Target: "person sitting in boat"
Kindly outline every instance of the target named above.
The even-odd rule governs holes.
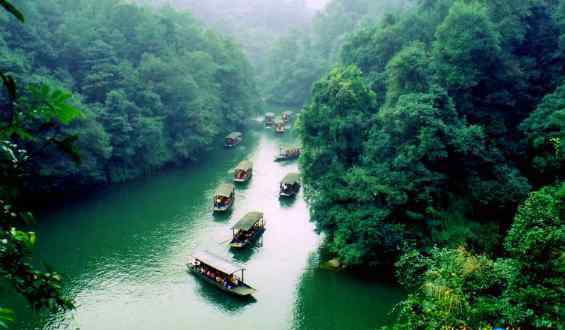
[[[230,282],[235,286],[238,286],[239,284],[239,279],[234,275],[233,274],[230,278]]]

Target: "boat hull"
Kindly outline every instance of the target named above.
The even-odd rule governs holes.
[[[230,247],[234,249],[242,249],[247,247],[254,243],[265,231],[266,229],[262,228],[264,229],[258,230],[256,231],[252,237],[242,242],[230,242]]]
[[[284,191],[279,192],[279,198],[291,198],[296,197],[297,193],[298,195],[299,190],[291,192],[282,192]]]
[[[217,213],[221,213],[230,211],[231,210],[231,206],[227,207],[215,207],[213,208],[213,212]]]
[[[228,149],[233,148],[237,146],[242,142],[240,140],[240,142],[228,144],[227,143],[223,146]]]
[[[233,199],[232,200],[229,204],[229,205],[224,206],[220,207],[216,206],[213,206],[213,212],[215,213],[219,213],[226,212],[230,211],[234,204]]]
[[[234,178],[233,182],[234,181],[236,183],[244,183],[248,182],[251,178],[252,175],[249,175],[244,178]]]
[[[187,266],[188,271],[204,281],[208,283],[225,292],[241,297],[252,296],[257,290],[250,286],[244,283],[238,287],[230,289],[200,273],[197,269],[189,264]]]

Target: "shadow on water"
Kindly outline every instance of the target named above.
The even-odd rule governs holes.
[[[223,212],[213,212],[213,215],[214,221],[219,222],[228,222],[233,212],[233,208],[230,209],[230,210]]]
[[[285,167],[295,165],[295,162],[296,164],[297,160],[285,160],[283,161],[277,161],[277,162],[280,166]]]
[[[251,259],[251,258],[255,253],[255,252],[263,246],[263,238],[262,236],[259,238],[254,242],[253,242],[251,247],[246,248],[242,249],[238,249],[230,248],[230,250],[229,250],[233,257],[233,259],[241,263],[245,263]]]
[[[198,282],[197,294],[202,297],[213,305],[223,311],[234,313],[241,311],[246,307],[257,302],[255,298],[251,296],[242,297],[233,295],[225,292],[216,287],[209,284],[204,281],[196,276],[192,275]]]
[[[235,183],[236,189],[239,190],[246,190],[250,187],[252,180],[253,182],[253,177],[251,177],[248,181],[240,183]]]
[[[295,196],[289,197],[280,197],[279,199],[279,203],[282,208],[291,208],[294,204],[295,203],[297,198],[296,195]]]

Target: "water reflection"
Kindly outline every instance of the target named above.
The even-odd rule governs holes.
[[[404,295],[403,289],[392,287],[392,284],[383,282],[372,282],[347,272],[343,272],[320,268],[320,255],[318,251],[310,257],[309,266],[302,276],[298,289],[297,300],[294,307],[292,330],[311,330],[318,329],[331,330],[354,329],[377,329],[390,323],[396,317],[392,312],[393,304],[400,301]]]
[[[197,294],[213,305],[213,306],[221,311],[236,314],[241,312],[248,306],[257,302],[255,298],[251,296],[242,297],[229,294],[197,277],[192,274],[190,274],[198,284],[196,288]]]
[[[252,256],[256,253],[257,250],[263,246],[263,237],[260,237],[257,241],[253,243],[253,245],[247,248],[243,249],[238,249],[230,248],[230,251],[233,257],[233,259],[241,263],[245,263],[250,260]]]
[[[230,219],[233,212],[233,206],[230,210],[223,212],[213,212],[213,217],[216,222],[226,222]]]
[[[283,208],[291,208],[294,204],[296,202],[297,196],[295,195],[296,196],[286,197],[280,197],[279,200],[280,206]]]
[[[235,184],[237,190],[247,190],[251,185],[252,180],[253,182],[253,175],[248,181],[244,182],[239,182]]]

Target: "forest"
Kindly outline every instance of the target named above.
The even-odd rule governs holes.
[[[0,76],[4,85],[0,97],[0,277],[26,299],[34,311],[75,310],[75,302],[63,292],[63,277],[50,267],[38,267],[31,257],[37,241],[33,203],[51,203],[51,194],[87,190],[155,174],[169,167],[197,163],[214,149],[226,133],[248,129],[249,119],[273,107],[302,108],[294,127],[303,149],[299,161],[310,218],[324,238],[321,248],[325,258],[337,260],[344,271],[379,279],[390,277],[408,293],[394,309],[395,322],[381,329],[560,329],[564,327],[565,262],[565,0],[331,0],[319,11],[304,1],[158,1],[80,0],[0,1]],[[14,320],[13,311],[0,305],[0,329]]]
[[[197,159],[212,146],[216,138],[232,130],[244,128],[244,120],[255,110],[253,105],[257,102],[255,83],[251,67],[241,49],[232,41],[206,28],[187,13],[181,13],[169,8],[151,9],[109,0],[101,1],[48,1],[36,2],[14,2],[26,16],[27,24],[22,24],[4,15],[0,18],[5,28],[0,37],[1,67],[14,76],[21,86],[45,85],[73,92],[72,103],[83,112],[80,118],[61,128],[41,130],[42,139],[58,132],[69,136],[80,135],[75,148],[80,151],[81,166],[73,166],[69,159],[53,153],[47,148],[29,148],[33,158],[33,186],[28,185],[30,190],[42,192],[53,192],[96,185],[120,182],[153,172],[170,164],[177,164]]]
[[[346,38],[339,54],[339,63],[314,85],[311,99],[301,115],[299,128],[305,151],[301,159],[312,216],[319,230],[327,234],[327,250],[350,267],[370,267],[376,273],[394,268],[399,282],[412,292],[398,308],[400,319],[393,329],[420,329],[501,327],[555,329],[563,326],[565,214],[564,151],[565,125],[563,71],[565,24],[565,1],[420,1],[409,8],[386,15],[379,22],[364,24]]]

